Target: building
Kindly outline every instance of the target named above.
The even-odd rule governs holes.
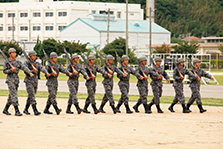
[[[206,44],[223,44],[223,37],[219,37],[211,36],[209,37],[202,37],[202,38]]]
[[[190,36],[186,37],[181,40],[190,42],[191,41],[204,42],[204,40],[200,38],[193,36]]]
[[[110,8],[110,14],[113,14],[117,20],[125,19],[126,15],[126,7],[125,3],[113,3],[91,2],[69,1],[38,0],[19,0],[19,3],[0,3],[0,40],[12,40],[13,38],[17,41],[35,41],[39,35],[40,40],[42,40],[50,38],[59,39],[59,31],[75,20],[80,17],[87,17],[90,13],[95,14],[104,14]],[[140,4],[129,4],[129,20],[143,20],[143,16],[144,12]]]
[[[109,30],[109,36],[107,33],[108,26],[107,15],[98,15],[92,14],[87,18],[79,18],[70,24],[60,32],[60,40],[63,41],[65,40],[70,41],[78,41],[78,40],[82,43],[89,43],[99,47],[101,50],[107,43],[108,35],[109,37],[109,42],[112,42],[116,38],[121,37],[126,38],[126,20],[115,20],[115,16],[111,15],[110,19]],[[136,54],[138,57],[149,53],[145,45],[149,43],[149,20],[130,20],[128,24],[129,38],[129,48],[136,49]],[[152,23],[152,44],[161,44],[165,43],[169,44],[171,37],[171,33],[165,29],[153,22]]]

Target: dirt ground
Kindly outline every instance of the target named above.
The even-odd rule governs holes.
[[[196,106],[191,106],[192,113],[188,114],[183,114],[180,104],[175,106],[175,113],[170,113],[167,109],[169,105],[163,104],[161,106],[165,113],[161,114],[157,114],[155,107],[152,108],[153,112],[152,114],[145,114],[142,106],[140,106],[140,113],[126,114],[123,106],[121,107],[122,113],[114,115],[108,103],[105,105],[106,114],[93,114],[91,106],[89,109],[92,114],[77,114],[74,105],[71,110],[76,112],[75,114],[69,115],[65,113],[67,103],[67,99],[57,99],[59,107],[63,109],[62,113],[58,117],[51,106],[51,110],[55,113],[52,115],[41,114],[40,116],[34,116],[30,107],[31,116],[24,115],[21,117],[14,116],[14,110],[12,105],[9,110],[12,114],[11,116],[7,116],[2,113],[6,100],[6,97],[0,97],[0,149],[36,149],[61,148],[80,149],[93,148],[97,149],[112,148],[116,149],[123,148],[140,148],[186,148],[195,149],[199,148],[206,149],[204,148],[223,149],[223,107],[212,107],[204,106],[209,111],[200,115]],[[37,98],[38,108],[42,112],[45,106],[46,99]],[[20,111],[22,111],[24,107],[26,98],[19,97]],[[80,100],[81,108],[84,104],[84,100]],[[97,106],[99,107],[101,101],[97,101]],[[131,109],[134,103],[130,103]]]

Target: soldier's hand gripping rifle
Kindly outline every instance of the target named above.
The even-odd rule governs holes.
[[[136,56],[135,59],[138,65],[139,70],[141,71],[145,79],[146,77],[147,79],[147,77],[143,70],[142,69],[140,64]]]
[[[8,58],[2,50],[0,48],[0,51],[2,55],[6,61],[11,67],[11,68],[15,68],[10,62],[8,59]]]
[[[33,69],[36,69],[33,63],[30,59],[25,51],[26,50],[22,50],[23,53],[25,57],[31,65]]]
[[[176,62],[174,58],[173,57],[173,61],[179,74],[180,74],[180,77],[184,77],[183,76],[180,71],[179,68],[179,66]]]
[[[92,73],[91,68],[89,64],[85,58],[85,57],[82,53],[81,56],[85,63],[87,68],[89,71],[91,75],[91,77],[95,78],[95,75]]]
[[[78,73],[74,67],[73,65],[74,65],[72,60],[70,58],[68,53],[64,47],[64,51],[68,60],[71,65],[71,67],[73,71],[74,74],[77,74]]]
[[[199,80],[200,78],[196,72],[196,68],[194,66],[191,62],[189,58],[187,58],[189,63],[190,63],[191,66],[193,71],[194,71],[194,73],[198,78]]]
[[[120,64],[120,66],[121,66],[124,73],[127,73],[124,68],[120,59],[116,51],[115,50],[116,56]]]
[[[54,70],[51,62],[44,49],[43,48],[44,55],[46,59],[46,61],[47,61],[49,66],[51,67],[52,73],[56,74],[54,73],[56,73],[55,70]]]
[[[102,55],[98,54],[99,57],[108,70],[110,72],[108,73],[113,73],[113,70],[112,72],[108,65],[101,56]]]

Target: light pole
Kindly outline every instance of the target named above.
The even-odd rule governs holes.
[[[151,47],[152,43],[152,19],[151,12],[153,11],[154,13],[155,9],[152,9],[150,6],[149,11],[149,24],[150,22],[149,29],[149,35],[150,33],[149,37],[150,35],[149,39],[149,43],[150,55],[150,60],[149,63],[150,61],[149,65],[151,65],[151,59],[152,45]]]
[[[108,8],[108,13],[107,11],[108,16],[107,23],[108,23],[107,30],[107,44],[109,44],[109,29],[110,25],[109,27],[110,21],[110,8]]]
[[[128,57],[128,0],[126,0],[126,54]]]

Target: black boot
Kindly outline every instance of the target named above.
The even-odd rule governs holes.
[[[47,104],[44,111],[45,114],[53,114],[53,113],[49,111],[49,109],[51,105],[52,104]]]
[[[165,113],[161,110],[160,105],[156,105],[157,109],[157,112],[160,113]]]
[[[154,103],[152,102],[150,102],[147,106],[149,114],[150,113],[152,113],[151,108]]]
[[[118,113],[117,112],[117,110],[114,105],[111,105],[111,107],[113,111],[114,114]]]
[[[84,108],[83,112],[85,113],[89,113],[91,112],[87,110],[87,109],[89,105],[90,104],[86,104],[86,102]]]
[[[187,103],[186,109],[190,112],[193,112],[189,109],[191,105],[191,104]]]
[[[36,116],[41,114],[42,113],[38,111],[36,107],[36,104],[32,104],[33,112],[34,110],[34,115],[36,115]]]
[[[172,103],[168,109],[170,112],[175,112],[173,108],[173,107],[175,104],[176,103]]]
[[[134,112],[130,110],[128,103],[126,104],[125,105],[126,109],[126,113],[130,114]]]
[[[133,110],[134,109],[136,113],[140,112],[138,109],[138,108],[140,104],[138,102],[133,106]]]
[[[30,104],[28,103],[27,102],[24,110],[23,113],[27,115],[30,115],[29,111],[28,111]]]
[[[99,108],[99,111],[102,113],[106,113],[103,109],[104,105],[105,107],[105,102],[102,102]]]
[[[151,110],[148,109],[148,105],[147,104],[143,104],[145,111],[145,113],[152,113]]]
[[[119,104],[116,106],[117,113],[121,113],[120,109],[119,108],[121,107],[121,103],[117,103]]]
[[[101,112],[96,108],[96,104],[92,104],[92,107],[94,111],[94,114],[97,114]]]
[[[188,109],[187,111],[185,104],[182,104],[183,112],[184,113],[190,113]]]
[[[18,106],[14,106],[15,110],[15,116],[22,116],[22,115],[19,110]]]
[[[54,108],[57,114],[58,116],[62,110],[63,109],[59,109],[57,105],[53,105]]]
[[[206,112],[207,110],[205,108],[204,110],[201,104],[198,104],[198,107],[200,111],[200,113]]]
[[[8,110],[10,106],[11,105],[7,103],[5,106],[5,109],[4,107],[3,113],[7,115],[11,115],[12,114],[8,112]]]
[[[68,114],[73,114],[73,112],[71,110],[71,106],[73,105],[69,104],[68,104],[66,112]]]
[[[82,111],[83,113],[83,109],[80,108],[78,103],[76,104],[74,104],[79,115],[80,114],[81,114]]]

